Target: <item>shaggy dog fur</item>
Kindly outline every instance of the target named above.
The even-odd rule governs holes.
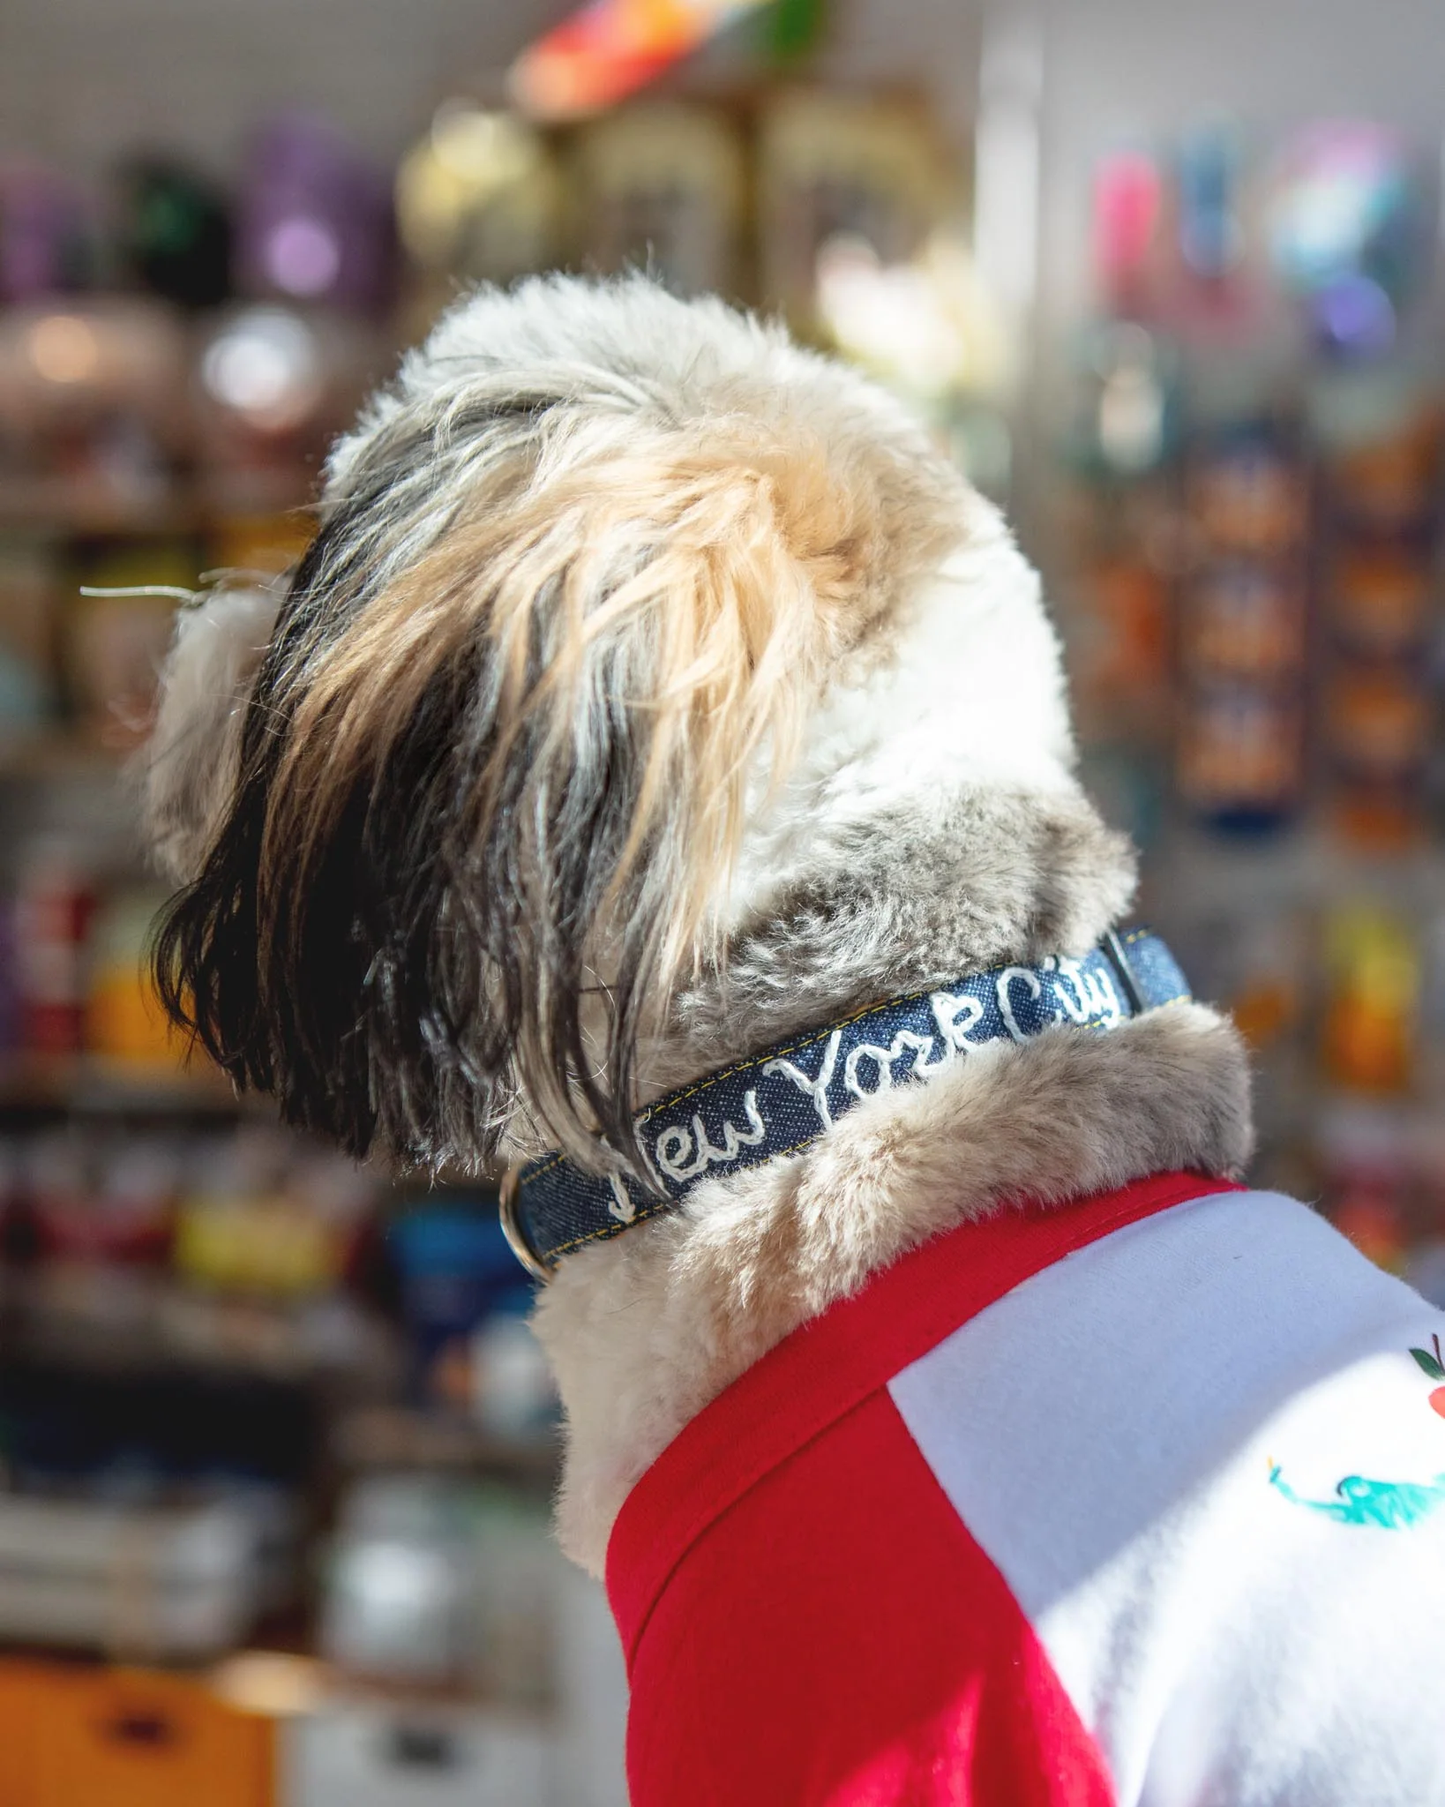
[[[1000,963],[1084,953],[1129,905],[1133,858],[1078,790],[1056,645],[1031,574],[993,510],[971,493],[891,397],[718,302],[683,304],[635,277],[607,286],[555,278],[473,296],[447,317],[331,455],[314,545],[281,598],[223,590],[181,617],[147,775],[151,837],[181,889],[162,921],[156,971],[169,1008],[234,1076],[356,1153],[472,1170],[554,1144],[602,1171],[634,1163],[633,1112],[670,1086],[871,1002]],[[687,1419],[771,1345],[915,1242],[1025,1195],[1059,1201],[1168,1167],[1236,1173],[1251,1141],[1244,1055],[1232,1028],[1202,1006],[1174,1005],[1099,1037],[1057,1028],[869,1100],[800,1155],[697,1187],[680,1210],[564,1260],[537,1313],[571,1426],[560,1524],[567,1549],[595,1572],[625,1492]]]

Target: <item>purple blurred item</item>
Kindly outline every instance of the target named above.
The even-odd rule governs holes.
[[[84,258],[84,209],[77,189],[58,174],[36,164],[16,163],[0,167],[0,299],[11,303],[37,300],[75,288]]]
[[[366,315],[381,312],[392,297],[395,260],[389,180],[355,153],[328,124],[304,115],[290,115],[264,128],[253,141],[240,197],[236,251],[236,285],[245,294],[319,303]]]

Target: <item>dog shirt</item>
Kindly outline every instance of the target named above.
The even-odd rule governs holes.
[[[1066,1207],[1016,1209],[919,1247],[767,1354],[685,1428],[628,1496],[609,1546],[608,1585],[632,1679],[628,1761],[633,1807],[1201,1807],[1420,1807],[1445,1800],[1445,1320],[1297,1201],[1171,1174]]]

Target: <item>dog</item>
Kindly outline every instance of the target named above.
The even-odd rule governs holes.
[[[1058,644],[1031,571],[994,508],[974,494],[897,399],[718,300],[683,302],[639,276],[609,282],[544,277],[461,300],[329,455],[315,540],[281,594],[223,586],[181,613],[146,767],[148,834],[178,889],[158,928],[154,974],[169,1011],[235,1079],[357,1156],[478,1174],[509,1163],[503,1219],[539,1290],[534,1324],[557,1374],[568,1430],[557,1527],[568,1554],[607,1581],[630,1665],[629,1775],[635,1807],[896,1803],[1420,1803],[1445,1800],[1445,1712],[1429,1659],[1445,1610],[1445,1326],[1412,1291],[1370,1266],[1305,1205],[1239,1184],[1252,1152],[1248,1057],[1231,1023],[1198,1001],[1160,942],[1128,923],[1135,857],[1080,789]]]

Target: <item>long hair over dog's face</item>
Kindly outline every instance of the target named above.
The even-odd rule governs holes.
[[[167,1007],[242,1084],[274,1093],[289,1120],[326,1131],[348,1148],[430,1163],[485,1160],[518,1106],[574,1152],[629,1157],[638,1038],[656,1027],[679,974],[716,942],[746,810],[789,772],[811,711],[840,675],[882,658],[909,597],[965,533],[966,492],[898,407],[863,381],[716,302],[682,304],[639,278],[603,285],[551,278],[474,296],[448,316],[331,456],[318,535],[276,609],[251,594],[221,591],[181,618],[147,777],[152,834],[182,888],[158,931],[155,972]]]

